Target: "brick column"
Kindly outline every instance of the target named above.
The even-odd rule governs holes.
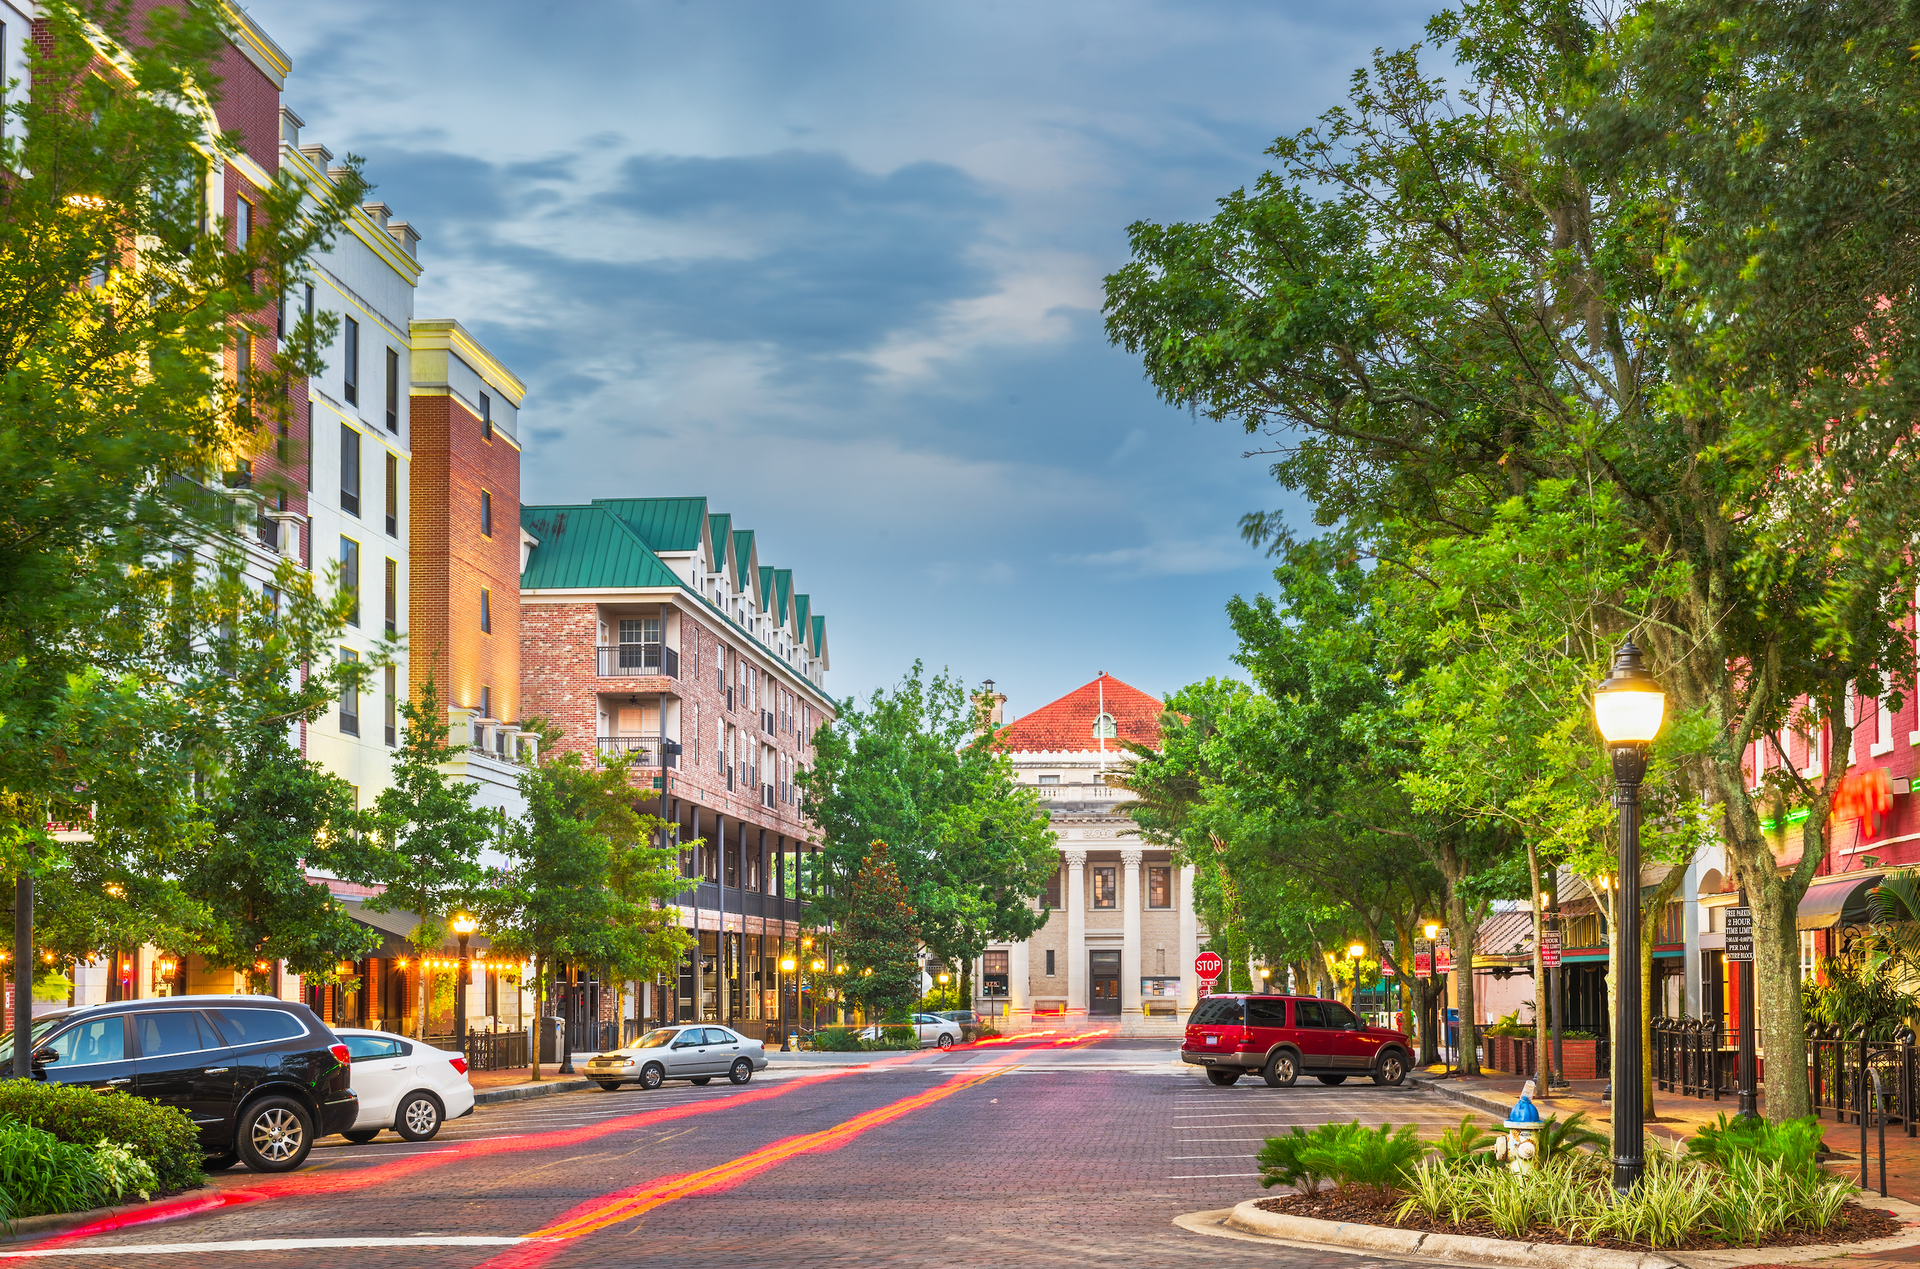
[[[1068,919],[1067,972],[1067,1009],[1070,1016],[1085,1017],[1088,1009],[1088,968],[1085,931],[1086,911],[1085,876],[1086,851],[1065,851],[1068,871],[1067,915]]]
[[[1141,849],[1122,849],[1123,878],[1122,891],[1121,1013],[1124,1018],[1142,1014],[1141,983],[1141,920],[1142,902],[1140,882]]]

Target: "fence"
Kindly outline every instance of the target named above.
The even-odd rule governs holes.
[[[1903,1125],[1907,1137],[1920,1133],[1920,1063],[1916,1062],[1914,1033],[1903,1026],[1890,1041],[1869,1039],[1864,1024],[1843,1033],[1838,1026],[1815,1026],[1806,1032],[1808,1087],[1814,1115],[1844,1123],[1859,1123],[1871,1089],[1877,1083],[1886,1117]],[[1738,1097],[1738,1051],[1728,1044],[1723,1024],[1719,1020],[1656,1019],[1651,1032],[1654,1080],[1658,1089],[1703,1099]],[[1764,1088],[1764,1077],[1755,1082]]]
[[[470,1032],[465,1038],[464,1051],[471,1071],[486,1071],[523,1068],[529,1066],[529,1033],[524,1030],[495,1032]],[[453,1047],[450,1037],[446,1047]]]

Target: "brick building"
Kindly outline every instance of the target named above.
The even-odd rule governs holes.
[[[1106,674],[1013,722],[998,733],[1020,783],[1034,786],[1048,808],[1062,863],[1044,899],[1051,912],[1046,924],[1028,941],[991,945],[976,968],[976,1009],[1023,1024],[1030,1017],[1066,1020],[1069,1025],[1109,1026],[1134,1034],[1175,1034],[1198,994],[1190,969],[1202,938],[1193,904],[1193,869],[1175,865],[1167,851],[1144,844],[1124,807],[1132,794],[1104,783],[1123,758],[1120,739],[1157,748],[1162,702]]]
[[[798,1015],[794,980],[779,969],[782,956],[799,956],[807,910],[800,890],[801,860],[815,849],[812,826],[802,818],[792,776],[810,759],[809,737],[835,710],[822,685],[828,662],[825,620],[795,588],[791,571],[760,564],[755,534],[710,509],[704,497],[597,500],[589,504],[526,507],[521,520],[530,544],[521,582],[523,708],[560,726],[564,750],[632,753],[644,808],[676,825],[684,872],[697,880],[679,899],[680,920],[699,940],[674,982],[645,987],[641,1015],[650,1021],[717,1020],[765,1037]]]

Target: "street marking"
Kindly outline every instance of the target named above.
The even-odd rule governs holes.
[[[258,1253],[295,1250],[418,1247],[485,1247],[521,1244],[528,1240],[518,1237],[496,1236],[449,1236],[251,1239],[222,1242],[204,1242],[84,1248],[69,1248],[0,1253],[11,1258],[75,1256],[200,1254],[218,1252],[239,1252]]]
[[[840,1149],[866,1132],[963,1091],[970,1090],[1012,1069],[1010,1063],[996,1063],[990,1067],[960,1072],[941,1085],[863,1113],[827,1129],[785,1138],[722,1164],[696,1172],[660,1178],[583,1203],[527,1236],[527,1244],[483,1262],[477,1269],[534,1269],[558,1254],[564,1242],[634,1219],[660,1206],[689,1195],[727,1190],[797,1156]]]

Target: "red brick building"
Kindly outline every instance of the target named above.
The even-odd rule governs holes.
[[[795,984],[779,961],[800,954],[806,913],[800,887],[801,859],[815,849],[814,828],[802,818],[792,776],[811,759],[808,738],[835,710],[821,683],[828,664],[825,621],[794,588],[791,571],[760,564],[755,535],[693,497],[603,500],[581,505],[525,507],[521,520],[530,543],[520,591],[523,709],[560,725],[566,750],[636,753],[636,784],[651,797],[646,809],[676,825],[684,870],[697,883],[680,897],[681,923],[698,934],[698,950],[683,963],[676,984],[646,990],[645,1017],[653,1021],[716,1020],[769,1038],[796,1017]]]

